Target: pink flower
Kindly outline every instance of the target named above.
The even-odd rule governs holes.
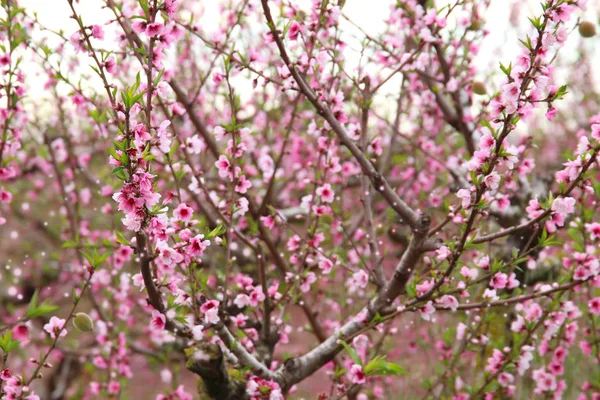
[[[329,274],[334,264],[333,263],[331,260],[323,258],[319,263],[319,268],[322,270],[323,274]]]
[[[366,381],[366,376],[363,370],[362,366],[361,366],[357,364],[353,364],[350,370],[350,374],[352,383],[355,384],[364,384]]]
[[[551,121],[554,119],[557,113],[557,109],[553,107],[549,106],[547,111],[545,115],[548,120]]]
[[[167,242],[160,240],[157,243],[155,251],[158,255],[158,258],[167,266],[171,266],[178,263],[182,262],[184,259],[183,255],[171,248],[169,246]]]
[[[215,164],[219,171],[219,177],[224,178],[229,176],[231,180],[232,172],[232,166],[230,162],[226,156],[222,155],[221,155],[217,161],[216,160]]]
[[[543,311],[539,304],[535,303],[531,303],[526,312],[525,319],[530,322],[535,321],[536,321],[543,316]]]
[[[270,229],[273,229],[275,226],[275,218],[274,218],[271,216],[263,216],[259,218],[264,225],[264,226]]]
[[[529,369],[530,365],[530,361],[534,358],[532,353],[534,349],[532,346],[525,345],[521,349],[521,354],[518,362],[517,363],[517,368],[518,372],[521,376]]]
[[[190,244],[187,249],[187,254],[193,257],[197,257],[203,254],[205,249],[210,246],[210,240],[204,240],[204,234],[199,234],[194,237],[190,239]]]
[[[587,231],[590,235],[590,238],[593,240],[600,238],[600,223],[595,222],[593,223],[589,223],[585,225]]]
[[[0,190],[0,202],[5,203],[7,204],[11,202],[13,197],[11,193],[5,190],[4,187],[1,187]]]
[[[98,25],[93,25],[91,30],[92,34],[92,37],[101,40],[104,38],[104,32],[102,27]]]
[[[600,315],[600,297],[596,297],[588,302],[588,305],[590,312],[591,313],[595,315]]]
[[[448,295],[444,295],[439,299],[438,303],[449,309],[453,311],[456,311],[459,305],[458,301],[454,296]]]
[[[499,272],[494,275],[490,281],[490,286],[495,289],[502,289],[506,288],[508,281],[508,276],[503,273]]]
[[[297,21],[293,21],[288,31],[288,33],[290,40],[297,40],[298,36],[298,34],[300,31],[300,26],[298,22]]]
[[[278,383],[270,380],[268,381],[264,379],[260,378],[256,376],[251,376],[248,381],[246,387],[246,392],[251,400],[284,400],[284,396]]]
[[[556,198],[553,202],[552,206],[552,210],[561,215],[567,215],[574,212],[574,205],[576,204],[576,200],[570,196],[565,198]]]
[[[498,188],[499,186],[500,181],[500,177],[497,172],[496,173],[495,171],[490,174],[486,176],[485,176],[484,180],[483,180],[485,184],[489,189],[494,190]]]
[[[161,313],[157,310],[153,310],[152,313],[152,317],[151,321],[150,326],[153,330],[164,330],[166,325],[166,319],[165,315]]]
[[[256,286],[252,291],[249,296],[250,300],[250,304],[255,307],[261,302],[263,302],[266,298],[266,297],[263,291],[262,286]]]
[[[3,53],[5,54],[0,55],[0,67],[4,67],[10,64],[11,61],[10,56],[8,53]]]
[[[204,313],[205,321],[208,324],[212,325],[218,323],[220,320],[218,313],[219,311],[219,301],[213,300],[204,302],[200,308],[200,312]]]
[[[158,22],[153,22],[155,23],[148,24],[145,30],[146,34],[151,37],[159,35],[163,32],[164,26],[163,24]]]
[[[486,270],[488,270],[490,267],[490,260],[489,256],[486,255],[477,261],[476,265],[480,268]]]
[[[197,325],[192,328],[192,334],[195,340],[199,341],[203,339],[204,336],[203,331],[204,327],[201,325]]]
[[[349,280],[347,285],[349,288],[349,292],[352,293],[356,292],[360,288],[365,288],[369,282],[369,278],[367,272],[363,270],[358,270],[360,271],[355,272]]]
[[[507,387],[513,383],[514,381],[514,376],[506,372],[503,372],[499,374],[498,379],[498,383],[503,387]]]
[[[434,306],[433,305],[432,301],[429,301],[429,302],[419,309],[420,314],[422,319],[426,321],[431,321],[432,316],[435,312],[436,310]]]
[[[484,151],[488,151],[488,152],[494,148],[495,148],[496,142],[492,135],[488,132],[487,132],[480,138],[479,145],[479,149]]]
[[[221,141],[228,132],[221,126],[216,126],[213,130],[213,132],[217,141]]]
[[[309,293],[310,289],[312,283],[316,282],[317,278],[315,273],[311,271],[307,273],[307,274],[304,278],[300,286],[300,290],[304,293]]]
[[[252,186],[252,183],[248,180],[246,178],[243,174],[238,180],[237,185],[236,183],[235,191],[242,194],[245,194],[250,187]]]
[[[111,394],[118,394],[120,391],[120,383],[117,381],[112,380],[108,385],[107,391]]]
[[[29,341],[29,329],[27,325],[21,324],[19,324],[14,327],[12,331],[13,333],[13,338],[23,343],[25,343]]]
[[[540,205],[537,199],[533,199],[529,200],[529,201],[527,209],[526,207],[526,213],[527,211],[529,219],[534,219],[543,214],[544,210]]]
[[[383,154],[383,149],[381,144],[382,140],[382,138],[380,137],[376,137],[370,144],[371,149],[372,147],[373,153],[374,153],[378,156],[381,156],[382,152]]]
[[[462,199],[462,207],[466,209],[467,208],[468,208],[471,202],[471,194],[470,190],[464,189],[460,189],[456,194],[458,198]]]
[[[447,260],[450,255],[452,255],[452,253],[448,247],[446,246],[442,246],[437,250],[436,251],[436,255],[437,253],[436,259],[440,261]]]
[[[111,56],[112,57],[108,57],[104,63],[104,66],[107,72],[114,74],[116,71],[116,64],[115,59]]]
[[[4,381],[6,381],[12,378],[13,375],[10,369],[6,368],[0,372],[0,379]]]
[[[143,277],[141,273],[138,273],[134,275],[133,274],[132,279],[133,285],[140,288],[140,291],[144,289],[145,287]]]
[[[507,286],[505,286],[509,289],[513,289],[520,286],[520,282],[516,279],[516,275],[515,273],[511,273],[511,274],[508,278]]]
[[[552,14],[552,19],[555,21],[561,21],[565,23],[569,21],[571,14],[575,11],[575,7],[565,4],[561,4],[560,6],[556,7],[553,13]]]
[[[181,203],[174,211],[173,213],[175,217],[184,222],[189,222],[191,219],[193,215],[193,210],[192,208],[187,206],[185,203]]]
[[[215,84],[218,84],[222,82],[224,78],[224,76],[223,74],[219,72],[215,72],[212,79]]]
[[[143,20],[136,19],[131,25],[133,32],[137,33],[137,34],[141,33],[145,31],[147,26],[148,25],[146,21],[141,21]]]
[[[511,82],[513,83],[508,83],[504,84],[501,88],[502,98],[505,100],[512,102],[516,101],[518,99],[520,92],[520,84],[516,82]]]
[[[320,196],[322,201],[328,203],[332,203],[334,200],[334,192],[331,188],[331,184],[324,184],[324,185],[318,188],[317,187],[316,193],[319,197]]]
[[[600,141],[600,123],[596,124],[593,124],[591,127],[591,135],[595,140]]]
[[[556,389],[557,385],[555,377],[552,374],[545,372],[543,368],[533,371],[532,377],[536,384],[535,392],[539,394],[549,391],[553,391]]]
[[[485,371],[492,373],[494,373],[498,371],[498,370],[501,366],[504,359],[504,354],[498,349],[493,349],[492,356],[487,359],[487,364],[485,368]]]
[[[511,323],[511,331],[518,333],[522,331],[525,327],[525,321],[521,315],[517,315],[517,319]]]
[[[44,325],[44,330],[49,333],[52,338],[55,339],[57,334],[60,332],[60,337],[63,337],[67,335],[67,330],[63,328],[66,320],[54,316],[50,318],[48,323]]]
[[[250,297],[247,295],[242,293],[237,295],[234,301],[234,303],[237,307],[241,309],[250,305],[251,304]]]
[[[462,276],[469,280],[473,280],[477,278],[478,274],[478,270],[474,268],[469,268],[466,266],[462,266],[460,272]]]

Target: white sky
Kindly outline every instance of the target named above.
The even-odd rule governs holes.
[[[509,63],[517,55],[521,47],[517,40],[529,31],[527,17],[540,13],[540,0],[491,0],[491,5],[485,18],[485,28],[490,31],[490,35],[484,39],[479,55],[475,58],[475,63],[483,78],[492,71],[497,71],[499,62]],[[54,30],[63,30],[68,36],[77,30],[77,24],[69,17],[71,14],[67,0],[21,0],[20,4],[31,13],[35,12],[43,25]],[[382,29],[384,19],[389,13],[390,0],[347,0],[343,12],[370,34],[375,35]],[[102,8],[103,0],[82,0],[76,6],[86,25],[102,24],[112,17],[112,12]],[[204,8],[204,17],[198,22],[204,31],[211,32],[217,28],[219,19],[218,0],[206,0],[193,2],[195,8]],[[32,96],[41,96],[43,92],[42,86],[47,78],[39,75],[39,70],[32,69],[27,78]],[[584,13],[583,18],[598,22],[600,14],[600,0],[588,0],[588,10]],[[581,41],[575,33],[565,48],[575,49]],[[582,44],[591,48],[598,47],[599,39],[594,39]],[[344,30],[360,33],[343,19]],[[560,57],[574,57],[576,52],[563,51]],[[521,4],[518,13],[511,15],[515,3]],[[511,24],[511,17],[523,31],[517,31]],[[437,0],[435,4],[439,7],[451,0]],[[390,89],[397,88],[397,82],[391,81],[388,85]],[[106,43],[111,43],[111,33],[107,30]],[[600,64],[600,49],[596,49],[595,56]],[[309,0],[298,0],[296,4],[309,3]]]

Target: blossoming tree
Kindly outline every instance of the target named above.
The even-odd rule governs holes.
[[[595,23],[584,18],[598,5],[586,0],[544,0],[531,10],[515,4],[515,12],[531,12],[528,19],[515,17],[513,58],[490,60],[490,70],[475,66],[481,44],[491,32],[485,19],[490,0],[392,0],[379,34],[371,35],[345,13],[345,0],[232,0],[221,3],[217,30],[206,30],[194,0],[95,0],[111,16],[102,24],[86,23],[79,0],[62,0],[74,25],[59,31],[50,29],[17,0],[2,0],[0,67],[2,74],[0,90],[0,398],[5,399],[360,399],[426,398],[431,399],[600,398],[600,267],[597,159],[600,148],[600,111],[593,67]],[[29,65],[36,65],[45,81],[40,98],[31,94]]]

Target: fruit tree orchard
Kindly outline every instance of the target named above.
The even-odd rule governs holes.
[[[508,1],[515,39],[502,45],[517,50],[509,57],[490,51],[489,69],[476,62],[487,36],[495,35],[489,0],[393,0],[377,34],[371,34],[345,12],[351,0],[229,0],[220,2],[217,29],[206,29],[197,2],[190,0],[94,0],[109,16],[99,24],[87,22],[82,11],[89,0],[53,0],[64,5],[70,25],[58,30],[46,26],[35,12],[16,0],[2,0],[0,31],[0,393],[1,399],[400,399],[600,399],[600,218],[599,203],[600,99],[594,62],[598,5],[594,0],[543,0],[533,8]],[[32,64],[44,83],[32,86]]]

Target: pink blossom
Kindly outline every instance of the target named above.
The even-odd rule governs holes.
[[[533,371],[532,377],[535,383],[536,383],[536,387],[535,392],[540,394],[544,392],[550,391],[554,391],[556,389],[557,385],[555,377],[551,374],[546,372],[543,368]]]
[[[600,297],[595,297],[597,298],[591,299],[588,303],[589,312],[595,315],[600,315]]]
[[[543,312],[542,309],[539,304],[535,303],[531,303],[527,309],[525,317],[526,320],[530,322],[535,321],[542,317]]]
[[[197,325],[192,328],[192,333],[194,340],[199,341],[203,339],[204,335],[203,336],[203,331],[204,327],[201,325]]]
[[[159,35],[163,32],[164,26],[163,24],[158,22],[153,22],[155,23],[148,24],[145,30],[145,32],[148,36],[153,37]]]
[[[98,25],[93,25],[91,29],[92,35],[95,38],[101,40],[104,38],[104,32],[102,27]]]
[[[471,202],[471,193],[469,190],[465,189],[460,189],[456,194],[458,198],[462,199],[462,207],[466,209],[467,208],[468,208]]]
[[[213,325],[219,322],[220,320],[218,313],[219,313],[219,301],[213,300],[204,302],[200,308],[200,312],[204,313],[205,322],[210,325]]]
[[[596,222],[592,223],[589,223],[585,225],[586,231],[590,234],[590,238],[593,240],[600,238],[600,223]],[[1,192],[0,195],[1,197]]]
[[[185,203],[181,203],[174,211],[173,213],[175,217],[184,222],[189,222],[191,219],[193,215],[193,210],[192,208],[187,206]]]
[[[63,328],[66,320],[54,316],[50,318],[48,323],[44,325],[44,330],[50,334],[51,338],[56,339],[56,335],[60,333],[60,337],[63,337],[67,335],[67,330]]]
[[[225,155],[221,155],[215,164],[219,171],[219,176],[223,178],[230,176],[231,176],[232,170],[232,166],[230,162]]]
[[[362,366],[361,366],[357,364],[353,364],[350,370],[350,378],[353,384],[364,384],[366,381],[366,375],[363,370]]]
[[[428,301],[424,306],[419,309],[420,314],[422,319],[426,321],[431,321],[432,316],[435,312],[436,310],[432,303],[432,301]]]
[[[300,32],[300,26],[298,22],[296,21],[294,21],[290,26],[289,30],[288,31],[288,36],[290,39],[291,40],[297,40],[299,32]]]
[[[252,187],[252,183],[248,180],[247,181],[246,177],[243,175],[238,178],[238,181],[235,187],[235,191],[239,193],[245,194],[250,187]]]
[[[500,181],[500,177],[497,172],[496,173],[495,171],[490,174],[486,176],[485,176],[483,180],[485,184],[489,189],[494,190],[498,188],[499,186]]]
[[[322,201],[328,203],[332,203],[334,200],[334,192],[331,188],[331,185],[327,183],[317,189],[316,192],[317,195],[320,196]]]
[[[270,229],[273,229],[275,226],[275,218],[271,216],[262,216],[264,217],[260,217],[261,222],[265,225],[264,226]]]
[[[153,310],[152,313],[152,319],[150,325],[151,328],[155,330],[161,330],[165,329],[166,322],[166,318],[164,314],[161,313],[157,310]]]
[[[118,394],[120,391],[120,383],[117,381],[112,380],[108,385],[107,391],[111,394]]]
[[[451,250],[446,246],[442,246],[437,250],[436,251],[436,255],[437,253],[436,259],[440,261],[447,260],[452,254]]]
[[[591,127],[591,135],[595,140],[600,141],[600,123],[596,123],[598,124],[593,124]]]
[[[453,311],[456,311],[459,305],[458,301],[454,296],[448,295],[444,295],[439,299],[438,303],[449,309]]]

